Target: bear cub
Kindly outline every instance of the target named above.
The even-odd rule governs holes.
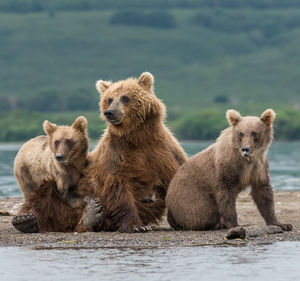
[[[273,123],[275,119],[274,110],[268,109],[259,117],[249,116],[243,117],[235,110],[227,110],[227,120],[231,126],[223,131],[217,141],[206,149],[190,158],[186,163],[181,166],[171,182],[167,193],[166,202],[168,210],[168,220],[171,226],[176,229],[199,230],[217,229],[222,227],[231,228],[238,225],[236,207],[236,199],[239,193],[247,187],[251,185],[251,195],[267,225],[276,225],[287,231],[292,230],[292,226],[288,224],[282,224],[276,217],[274,209],[274,203],[272,187],[270,182],[267,151],[273,139]]]
[[[32,139],[27,142],[22,146],[17,155],[14,162],[14,173],[17,179],[20,188],[26,199],[33,190],[41,186],[46,181],[52,181],[56,183],[57,190],[62,198],[73,208],[80,207],[82,202],[75,194],[72,190],[77,187],[82,171],[87,164],[88,149],[89,145],[87,131],[87,121],[85,117],[79,116],[71,126],[58,126],[48,121],[44,121],[43,127],[47,136],[39,136]]]

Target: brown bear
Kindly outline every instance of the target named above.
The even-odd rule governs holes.
[[[99,230],[109,231],[134,232],[150,230],[145,225],[152,223],[157,223],[162,216],[165,209],[165,196],[169,183],[179,167],[186,161],[185,153],[177,141],[164,124],[165,112],[165,106],[156,96],[153,89],[154,79],[151,73],[146,72],[141,74],[138,79],[132,78],[114,83],[100,80],[96,83],[96,87],[101,95],[100,108],[102,117],[107,123],[108,127],[96,147],[91,153],[91,161],[88,171],[87,178],[94,181],[97,194],[100,200],[102,208],[102,221],[99,225]],[[155,200],[147,200],[155,193]]]
[[[13,217],[12,222],[13,226],[18,230],[25,233],[44,232],[84,232],[89,230],[93,230],[93,227],[98,224],[102,217],[100,204],[98,200],[88,196],[82,197],[83,205],[73,209],[61,196],[54,181],[47,181],[49,182],[44,182],[30,193],[25,199],[24,203],[19,211],[19,215]]]
[[[87,121],[85,117],[79,116],[71,126],[58,126],[47,121],[44,121],[43,128],[48,136],[39,136],[30,140],[23,145],[16,156],[14,163],[14,172],[21,190],[26,198],[30,193],[45,181],[54,181],[60,194],[68,203],[72,207],[80,207],[82,201],[71,195],[70,188],[76,187],[79,181],[82,171],[87,164],[88,149],[89,145],[87,131]]]
[[[227,110],[227,120],[231,126],[223,131],[217,141],[206,149],[190,158],[177,172],[170,184],[166,199],[168,211],[168,220],[171,226],[176,229],[197,230],[217,229],[222,227],[231,228],[238,225],[236,209],[236,199],[238,194],[248,186],[251,186],[251,195],[267,225],[278,225],[284,230],[291,230],[292,226],[288,224],[282,224],[277,219],[274,210],[273,190],[270,183],[267,151],[272,141],[273,135],[273,122],[275,118],[274,110],[268,109],[259,117],[249,116],[243,117],[235,110]]]

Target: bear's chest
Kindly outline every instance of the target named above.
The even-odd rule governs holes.
[[[242,170],[241,168],[240,183],[242,188],[245,188],[252,184],[252,183],[262,179],[263,177],[264,179],[265,172],[265,168],[263,162],[264,161],[259,160],[255,161],[255,162],[243,165]]]
[[[240,180],[240,184],[242,188],[245,188],[250,185],[250,183],[253,173],[254,169],[253,165],[245,165],[241,171]]]

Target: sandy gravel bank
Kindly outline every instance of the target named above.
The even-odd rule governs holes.
[[[54,248],[81,247],[85,248],[104,247],[142,247],[167,247],[178,246],[182,247],[187,246],[218,245],[241,245],[249,243],[271,243],[277,241],[287,241],[296,240],[300,241],[300,191],[291,192],[286,191],[275,192],[275,207],[278,218],[285,223],[291,223],[294,227],[293,231],[273,234],[262,234],[257,237],[249,237],[245,240],[223,240],[228,230],[212,231],[172,231],[165,219],[160,225],[161,229],[147,233],[134,234],[114,233],[101,232],[97,233],[85,233],[81,234],[75,233],[51,233],[23,234],[14,229],[11,223],[12,216],[17,212],[18,208],[22,202],[22,198],[8,198],[0,199],[0,246],[8,246],[25,247],[41,249],[46,248]],[[246,192],[239,195],[237,206],[239,224],[243,226],[254,225],[261,227],[265,226],[263,219],[259,214],[249,194]]]

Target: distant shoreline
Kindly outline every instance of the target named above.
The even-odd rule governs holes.
[[[246,240],[223,240],[228,230],[210,231],[172,231],[164,219],[157,230],[148,233],[134,234],[100,232],[96,233],[89,232],[80,234],[76,233],[47,233],[27,234],[21,233],[14,229],[11,223],[12,216],[17,213],[17,209],[24,200],[21,198],[0,198],[0,213],[10,212],[10,216],[0,216],[0,247],[22,247],[38,249],[69,248],[142,248],[165,247],[184,247],[197,246],[220,245],[238,245],[251,244],[272,243],[278,241],[300,241],[300,191],[275,191],[275,211],[280,221],[284,223],[291,223],[294,227],[293,231],[274,234],[267,234],[256,237],[251,237]],[[254,225],[261,227],[265,226],[264,222],[252,200],[248,192],[244,192],[238,198],[237,207],[239,224],[243,226]]]

